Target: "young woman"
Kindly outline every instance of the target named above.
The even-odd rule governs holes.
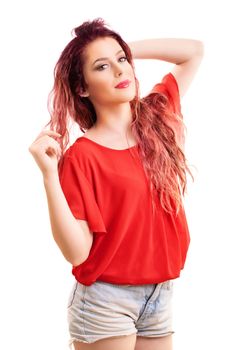
[[[43,130],[29,148],[43,175],[53,236],[66,260],[71,263],[75,282],[68,301],[68,317],[70,337],[69,346],[79,350],[172,350],[172,306],[173,280],[179,277],[184,265],[190,241],[190,237],[182,200],[186,189],[186,171],[193,177],[184,154],[184,136],[185,128],[181,111],[180,100],[187,90],[203,58],[203,44],[200,40],[182,39],[147,39],[126,44],[119,35],[108,27],[100,17],[92,21],[85,22],[74,30],[75,36],[62,51],[54,71],[55,82],[49,98],[51,119],[50,130]],[[158,59],[174,63],[174,69],[164,76],[161,82],[157,83],[146,97],[140,97],[138,80],[135,75],[133,59]],[[84,134],[69,146],[69,121],[77,123]]]

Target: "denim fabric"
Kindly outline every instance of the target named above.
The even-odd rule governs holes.
[[[67,318],[70,336],[69,346],[72,350],[72,343],[76,340],[86,343],[91,343],[107,337],[129,335],[135,333],[139,336],[153,337],[160,336],[164,336],[175,333],[172,327],[172,306],[173,280],[169,280],[158,284],[134,285],[121,285],[98,281],[87,287],[76,280],[70,293],[67,307],[68,311]]]

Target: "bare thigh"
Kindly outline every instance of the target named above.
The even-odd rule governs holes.
[[[135,349],[136,339],[136,332],[135,334],[124,336],[118,336],[110,337],[103,339],[97,341],[93,343],[87,343],[79,342],[75,341],[74,344],[73,342],[75,350],[110,350],[108,349],[115,350],[133,350]]]
[[[150,337],[137,336],[135,350],[172,350],[172,335],[167,335],[169,336],[158,337],[154,337],[150,338]]]

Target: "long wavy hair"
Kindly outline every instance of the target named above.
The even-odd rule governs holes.
[[[134,99],[130,103],[132,115],[131,131],[138,145],[139,152],[146,175],[149,181],[153,213],[156,206],[154,194],[158,195],[161,206],[166,212],[178,214],[180,208],[183,204],[182,197],[186,192],[187,179],[186,172],[188,172],[194,180],[183,151],[185,127],[182,114],[178,115],[172,109],[168,98],[164,93],[152,92],[147,96],[140,99],[139,92],[139,84],[135,72],[131,50],[127,44],[118,33],[110,29],[102,18],[97,18],[92,21],[87,21],[72,30],[75,36],[67,45],[62,52],[54,68],[54,85],[49,94],[47,104],[51,119],[46,125],[62,135],[58,140],[61,147],[61,157],[58,162],[58,167],[60,166],[64,153],[69,142],[69,125],[70,121],[76,122],[83,133],[94,125],[97,119],[94,107],[88,97],[83,97],[79,95],[86,87],[83,71],[84,57],[84,52],[87,45],[96,39],[102,37],[112,37],[119,43],[133,69],[136,83],[136,93]]]

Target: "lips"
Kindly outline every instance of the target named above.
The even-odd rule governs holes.
[[[123,81],[116,85],[115,88],[124,88],[128,87],[131,82],[130,80],[127,80]]]

